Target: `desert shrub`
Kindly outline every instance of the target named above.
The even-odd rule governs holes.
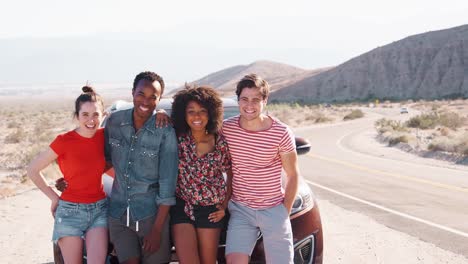
[[[22,168],[26,168],[27,165],[45,148],[44,144],[37,144],[25,149],[21,154],[21,160],[20,164]]]
[[[343,120],[351,120],[359,118],[361,118],[365,115],[364,114],[360,109],[354,109],[351,111],[352,112],[348,114],[343,117]]]
[[[428,149],[432,151],[440,151],[451,152],[455,152],[455,145],[456,145],[455,141],[447,137],[443,137],[435,139],[428,145]]]
[[[313,114],[307,114],[304,119],[307,121],[314,121],[316,118],[317,117]]]
[[[450,133],[450,129],[446,127],[443,127],[439,129],[440,134],[443,136],[448,136]]]
[[[456,129],[464,125],[465,121],[467,121],[463,117],[456,113],[452,112],[439,113],[437,112],[427,113],[423,114],[413,117],[406,122],[406,126],[414,128],[427,129],[432,129],[438,125],[446,127],[453,129]]]
[[[381,138],[382,138],[384,142],[389,142],[387,143],[391,146],[400,143],[409,143],[409,142],[412,137],[411,135],[406,132],[397,131],[391,130],[387,131],[385,131],[385,132],[381,134]]]
[[[314,121],[316,123],[320,123],[329,122],[333,121],[333,119],[328,117],[324,114],[323,113],[319,113],[316,117]]]
[[[468,132],[467,132],[463,134],[459,137],[459,144],[457,146],[457,152],[466,155],[468,155]]]
[[[5,137],[4,142],[4,143],[11,144],[15,144],[20,142],[24,140],[26,135],[24,131],[21,127],[20,127]]]
[[[458,114],[454,112],[450,112],[439,115],[438,124],[452,129],[456,129],[464,125],[465,121],[465,119]]]
[[[7,128],[15,128],[19,127],[19,123],[13,120],[14,121],[9,122],[7,126]]]
[[[389,141],[389,145],[394,145],[400,143],[408,143],[409,141],[409,137],[406,135],[397,135],[395,136],[390,138]]]
[[[457,153],[465,155],[468,155],[468,132],[457,137],[452,138],[448,137],[440,137],[436,138],[428,145],[428,149],[434,151],[441,151]]]
[[[40,135],[45,132],[49,130],[53,126],[50,120],[46,118],[42,117],[35,121],[33,130],[35,135]]]
[[[434,104],[431,105],[431,110],[433,111],[437,111],[440,107],[440,105]]]
[[[468,155],[468,146],[465,146],[463,151],[462,154],[467,155]]]
[[[438,123],[439,116],[437,113],[433,112],[428,114],[423,114],[410,118],[405,124],[406,126],[414,128],[427,129],[434,128]]]
[[[393,131],[406,132],[409,130],[400,122],[402,121],[393,120],[389,119],[381,118],[374,123],[374,125],[379,134],[382,134],[388,131]]]

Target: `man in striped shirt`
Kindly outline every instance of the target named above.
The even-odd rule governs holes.
[[[255,245],[260,230],[263,235],[266,263],[293,263],[293,254],[292,233],[289,215],[297,192],[299,172],[297,162],[297,154],[295,150],[295,142],[291,131],[286,125],[262,112],[267,102],[269,91],[269,84],[260,77],[254,74],[250,74],[241,79],[237,85],[236,92],[239,104],[240,115],[224,121],[222,131],[228,143],[232,160],[233,177],[231,201],[229,203],[229,209],[231,216],[228,227],[226,253],[227,263],[247,263]],[[282,172],[283,168],[285,172],[284,186],[282,186]]]

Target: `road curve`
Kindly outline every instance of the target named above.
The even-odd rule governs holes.
[[[439,247],[468,257],[468,168],[461,166],[441,166],[439,162],[414,157],[399,150],[383,147],[372,139],[363,140],[362,134],[372,134],[374,121],[383,116],[390,117],[397,114],[395,110],[381,109],[379,113],[366,111],[366,117],[355,121],[297,129],[295,133],[309,139],[313,148],[308,155],[301,157],[301,172],[320,199],[329,200],[340,207],[364,214],[389,227],[434,244]]]

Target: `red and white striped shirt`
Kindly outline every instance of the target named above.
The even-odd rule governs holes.
[[[282,187],[282,165],[280,155],[288,152],[295,151],[295,142],[292,132],[288,126],[275,119],[270,117],[273,121],[272,125],[269,129],[262,131],[249,131],[242,128],[239,123],[240,116],[235,116],[223,122],[222,132],[228,144],[232,160],[233,181],[232,186],[232,199],[237,202],[254,209],[263,209],[275,206],[283,202],[284,198],[284,191]]]

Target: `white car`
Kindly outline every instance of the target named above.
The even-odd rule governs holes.
[[[408,113],[408,108],[406,107],[402,107],[400,110],[400,114],[408,114],[409,112]]]

